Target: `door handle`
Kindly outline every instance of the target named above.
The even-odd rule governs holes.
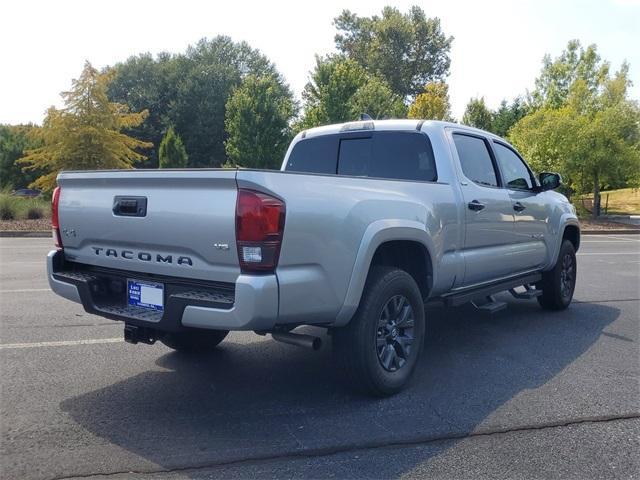
[[[521,212],[527,208],[522,204],[523,203],[517,202],[513,205],[513,209],[517,212]]]
[[[468,208],[473,211],[480,211],[484,209],[486,205],[482,203],[477,200],[472,201],[468,203]]]

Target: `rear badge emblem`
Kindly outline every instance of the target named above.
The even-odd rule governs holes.
[[[214,243],[213,245],[215,249],[220,250],[225,250],[223,251],[229,250],[229,245],[226,243]]]

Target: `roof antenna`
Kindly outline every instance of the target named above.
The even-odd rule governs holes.
[[[369,115],[366,113],[361,113],[360,116],[360,120],[363,121],[373,120],[370,115]]]

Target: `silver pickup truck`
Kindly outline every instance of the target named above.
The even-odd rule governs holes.
[[[560,175],[543,172],[537,179],[515,149],[496,135],[461,125],[434,121],[391,120],[354,122],[311,129],[296,135],[289,148],[280,171],[207,169],[64,172],[58,176],[58,187],[54,192],[52,225],[57,248],[48,254],[48,279],[53,292],[81,304],[87,312],[124,322],[126,341],[152,343],[158,340],[177,350],[204,350],[217,346],[231,330],[251,330],[284,342],[318,348],[320,338],[291,331],[302,324],[328,328],[339,364],[354,385],[371,394],[388,395],[399,391],[410,378],[425,341],[425,300],[440,300],[450,307],[469,302],[491,313],[506,306],[491,295],[505,290],[522,299],[537,299],[544,309],[565,309],[571,302],[575,285],[580,231],[574,208],[563,195],[552,191],[560,185]]]

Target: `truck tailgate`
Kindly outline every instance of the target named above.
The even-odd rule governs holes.
[[[61,190],[59,208],[60,231],[66,260],[97,266],[161,275],[227,282],[234,282],[240,272],[235,240],[236,171],[232,170],[139,170],[84,172],[64,172],[57,178]]]

